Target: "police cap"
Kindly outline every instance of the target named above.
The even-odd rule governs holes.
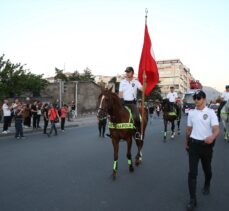
[[[205,99],[206,97],[206,95],[204,91],[200,90],[198,90],[198,92],[197,90],[193,96],[194,101],[196,99],[201,99],[201,98]]]
[[[127,67],[125,70],[125,72],[132,72],[130,71],[134,72],[134,71],[133,67]]]

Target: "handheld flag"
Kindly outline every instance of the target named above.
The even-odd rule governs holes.
[[[155,60],[152,46],[150,36],[149,36],[147,24],[145,24],[145,29],[144,42],[139,66],[138,79],[141,83],[142,84],[144,84],[144,71],[146,75],[145,96],[149,95],[152,90],[158,82],[159,81],[159,77],[157,65]]]

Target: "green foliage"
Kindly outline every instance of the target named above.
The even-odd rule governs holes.
[[[158,83],[150,93],[149,95],[145,97],[145,101],[150,101],[148,100],[153,101],[157,100],[161,101],[162,100],[160,87],[158,86],[159,82]],[[138,92],[138,99],[141,99],[141,92]]]
[[[45,88],[45,87],[48,83],[46,80],[42,79],[42,75],[36,75],[29,72],[28,70],[24,69],[24,65],[22,65],[19,63],[14,64],[8,59],[9,60],[4,60],[4,56],[3,54],[0,58],[0,96],[1,98],[6,97],[12,97],[19,96],[24,93],[29,91],[33,93],[34,94],[39,95],[40,91]]]
[[[93,82],[95,77],[93,76],[91,70],[88,68],[86,68],[82,74],[80,76],[80,80],[83,81],[92,81]]]
[[[55,77],[54,78],[55,80],[60,79],[63,81],[68,81],[68,77],[62,72],[64,71],[57,68],[55,68]]]
[[[117,82],[117,77],[112,77],[110,81],[108,82],[110,83],[114,83],[115,85],[115,92],[118,93],[119,91],[119,86],[120,82]]]
[[[147,101],[152,100],[153,101],[157,100],[161,101],[162,99],[160,87],[159,88],[158,83],[147,97],[146,95],[145,101],[146,100]]]
[[[80,81],[80,74],[77,70],[73,72],[73,74],[68,77],[68,80],[71,81]]]

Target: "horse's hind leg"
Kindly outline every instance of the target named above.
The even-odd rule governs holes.
[[[143,146],[143,140],[136,140],[136,144],[138,148],[138,152],[135,158],[135,165],[137,166],[141,163],[142,159],[142,154],[141,150]]]
[[[175,121],[172,121],[171,124],[171,129],[172,133],[171,138],[174,139],[175,135]]]
[[[166,141],[167,133],[167,125],[168,121],[164,119],[164,136],[163,137],[164,141]]]
[[[127,156],[129,168],[129,171],[132,172],[134,171],[132,160],[131,150],[132,144],[132,138],[131,138],[127,140]]]
[[[180,135],[181,131],[180,133],[180,119],[178,119],[177,122],[178,131],[178,135]]]

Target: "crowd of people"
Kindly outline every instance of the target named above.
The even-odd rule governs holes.
[[[60,121],[61,129],[64,133],[66,117],[70,122],[70,118],[76,118],[76,106],[73,100],[69,105],[65,104],[60,108],[57,103],[50,104],[52,103],[46,103],[36,100],[32,102],[23,102],[18,99],[15,99],[14,102],[9,102],[9,100],[5,99],[2,106],[0,108],[1,120],[3,124],[3,129],[2,134],[6,134],[10,133],[9,127],[11,127],[12,123],[15,122],[15,138],[19,139],[24,137],[23,128],[28,128],[32,127],[34,131],[41,128],[40,123],[42,117],[44,122],[43,127],[43,133],[50,136],[54,130],[56,136],[57,134],[56,123]],[[51,125],[49,133],[47,129],[50,121]]]

